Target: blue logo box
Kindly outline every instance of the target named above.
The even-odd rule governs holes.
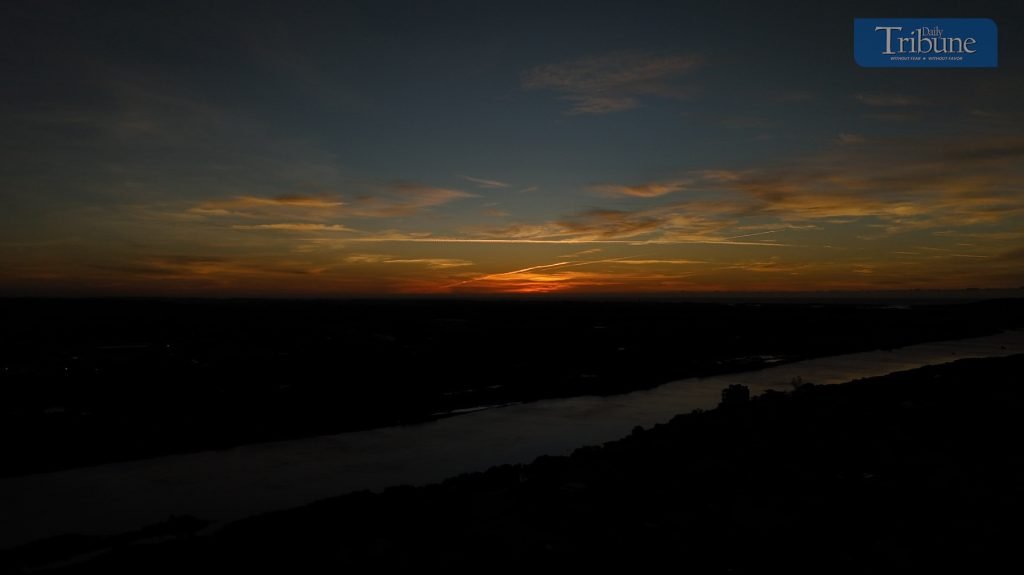
[[[854,22],[854,59],[862,67],[883,68],[895,68],[998,67],[998,31],[994,21],[987,18],[856,18]]]

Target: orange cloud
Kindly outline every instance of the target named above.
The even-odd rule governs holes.
[[[658,197],[683,190],[686,185],[682,182],[649,182],[635,185],[614,185],[608,184],[592,186],[591,190],[602,194],[614,196],[627,196],[649,198]]]
[[[404,264],[423,265],[433,269],[442,269],[469,266],[473,265],[472,261],[448,258],[398,258],[394,256],[381,254],[353,254],[346,257],[345,261],[349,263],[360,264]]]
[[[331,218],[381,218],[405,216],[459,199],[473,197],[473,195],[462,191],[404,182],[400,182],[381,187],[371,194],[360,195],[344,201],[338,197],[288,195],[272,197],[240,196],[233,198],[203,201],[189,210],[191,214],[208,217],[258,219],[281,218],[283,214],[293,218],[316,221]]]
[[[731,172],[725,178],[713,175],[703,183],[710,187],[739,193],[734,216],[768,215],[785,222],[802,222],[840,218],[877,217],[887,222],[888,233],[939,226],[960,226],[1001,221],[1024,214],[1024,196],[1014,190],[1024,186],[1024,138],[994,138],[974,137],[948,141],[893,139],[873,142],[871,146],[857,146],[810,157],[782,166]]]
[[[238,196],[234,198],[223,200],[212,200],[201,203],[197,208],[207,210],[232,210],[258,206],[293,206],[313,208],[336,208],[345,204],[341,201],[329,198],[310,196],[284,195],[275,197]]]
[[[241,225],[237,225],[231,226],[235,229],[246,230],[270,230],[285,231],[308,232],[324,231],[335,232],[354,232],[355,230],[339,224],[299,223],[273,223],[271,224]]]

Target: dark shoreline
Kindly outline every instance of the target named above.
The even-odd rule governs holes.
[[[276,568],[281,569],[470,567],[500,560],[500,569],[541,565],[565,568],[652,565],[674,558],[699,573],[806,572],[918,572],[942,566],[977,570],[1009,560],[1023,530],[1018,522],[1024,507],[1024,463],[1016,439],[1024,434],[1024,390],[1019,383],[1024,354],[1002,358],[970,359],[831,386],[804,385],[791,393],[768,393],[745,402],[740,398],[717,409],[678,416],[669,422],[602,446],[581,448],[568,457],[543,457],[528,465],[503,466],[424,487],[395,487],[378,494],[361,492],[235,522],[208,536],[191,535],[204,523],[184,518],[119,538],[68,536],[27,545],[6,553],[6,564],[23,568],[114,546],[114,551],[68,568],[69,572],[179,572],[198,565],[214,569]]]
[[[956,303],[920,303],[896,308],[884,303],[730,303],[579,301],[372,301],[48,300],[0,301],[8,319],[2,331],[3,392],[6,396],[0,426],[0,476],[24,475],[127,460],[428,421],[467,408],[579,395],[609,395],[653,387],[673,380],[730,373],[818,357],[984,335],[1024,325],[1024,299]]]

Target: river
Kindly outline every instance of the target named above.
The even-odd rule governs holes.
[[[122,532],[161,521],[173,514],[223,521],[294,506],[360,489],[377,489],[396,484],[422,484],[500,464],[528,462],[540,455],[567,454],[579,446],[603,443],[627,435],[635,425],[647,426],[666,421],[677,414],[717,406],[722,388],[735,383],[747,385],[754,394],[770,389],[789,390],[794,377],[818,384],[832,384],[970,357],[985,357],[1024,353],[1024,330],[985,337],[923,344],[892,350],[840,355],[780,365],[755,371],[676,381],[647,390],[606,397],[586,396],[532,402],[483,410],[416,425],[385,428],[104,465],[0,480],[0,549],[67,532],[103,534]]]

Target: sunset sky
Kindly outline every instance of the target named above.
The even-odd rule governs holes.
[[[1024,286],[1024,22],[1018,2],[323,2],[64,2],[6,1],[0,11],[0,293],[14,295],[149,295],[330,296],[406,294],[709,292],[995,288]],[[864,69],[853,61],[853,18],[888,17],[990,17],[1000,29],[998,69]]]

